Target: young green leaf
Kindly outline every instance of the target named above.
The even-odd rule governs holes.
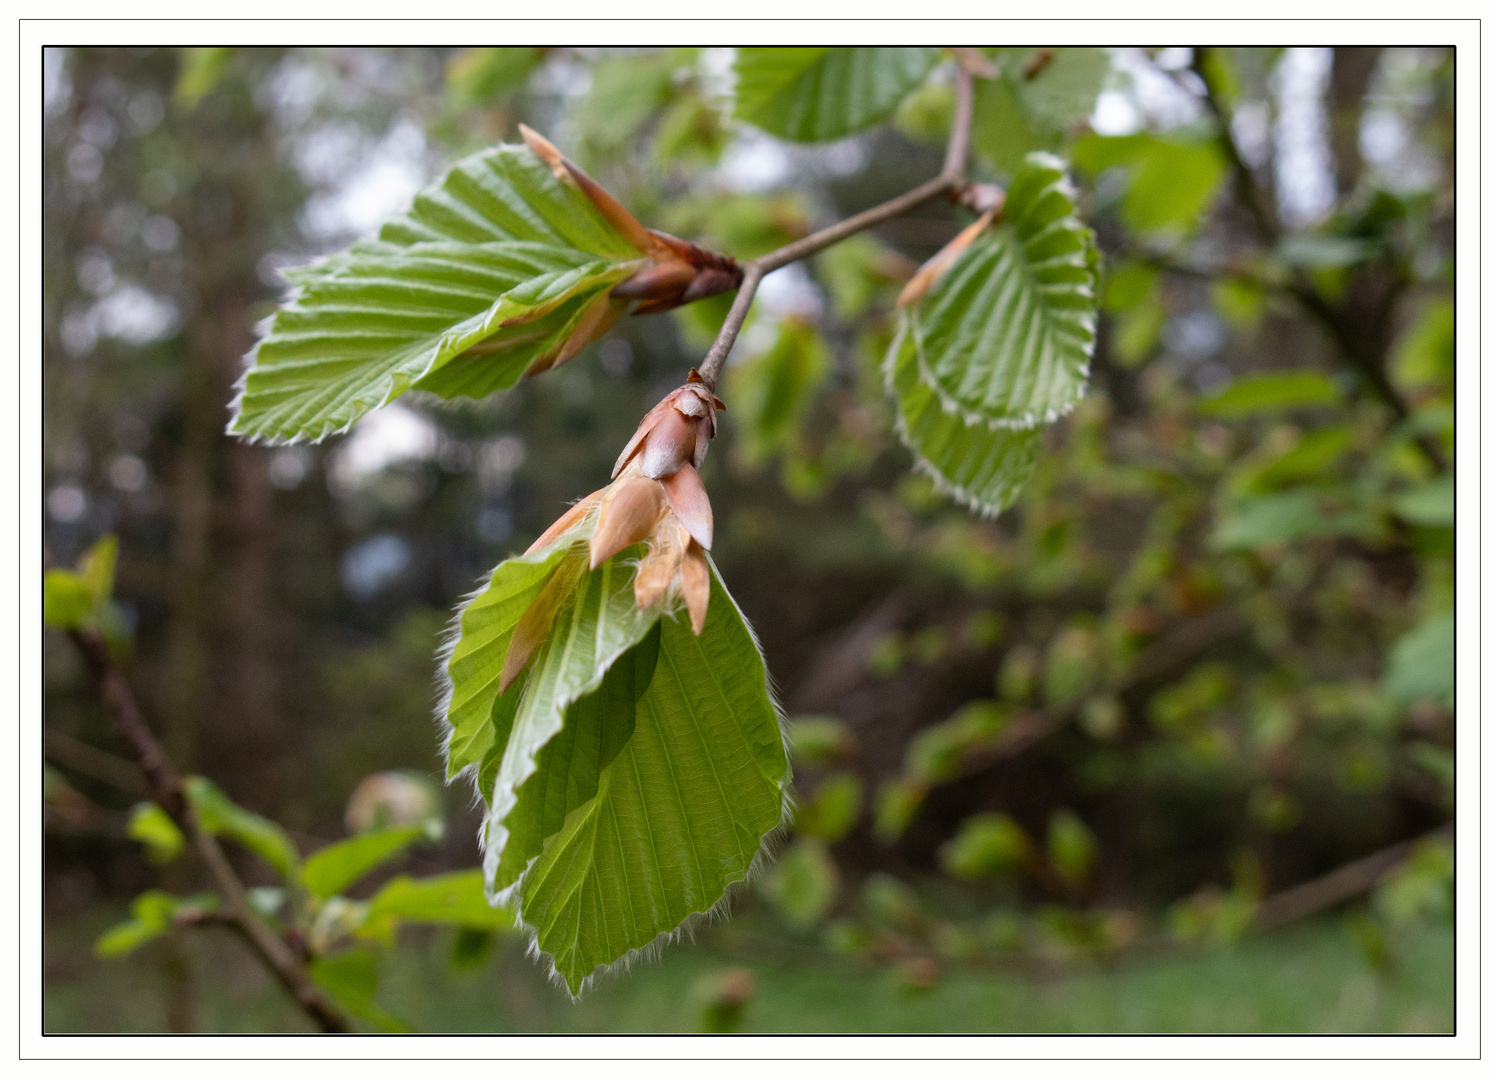
[[[1085,392],[1096,324],[1096,253],[1090,231],[1077,217],[1063,162],[1049,154],[1030,154],[1005,196],[1001,224],[980,231],[926,292],[902,311],[902,333],[896,341],[912,345],[922,381],[939,396],[944,410],[959,413],[968,424],[985,424],[991,428],[1028,429],[1066,414]]]
[[[312,979],[349,1013],[380,1031],[390,1033],[408,1033],[414,1029],[374,1001],[380,979],[380,955],[372,949],[355,949],[316,957],[309,966],[308,972]]]
[[[368,902],[369,920],[392,918],[403,922],[496,929],[510,928],[516,923],[514,913],[506,908],[491,906],[486,896],[483,875],[479,869],[421,878],[413,878],[403,875],[390,879]]]
[[[768,694],[764,664],[750,630],[714,570],[706,624],[698,636],[680,615],[660,620],[660,653],[648,688],[636,704],[633,735],[599,776],[596,796],[571,811],[517,886],[522,920],[537,933],[537,946],[551,958],[554,971],[576,995],[598,969],[665,939],[695,915],[705,914],[723,901],[729,887],[748,876],[766,837],[784,819],[790,775],[775,707]]]
[[[94,953],[101,958],[126,955],[150,941],[163,936],[170,930],[180,899],[159,890],[149,890],[136,897],[132,903],[132,918],[109,929],[95,942]]]
[[[429,833],[424,825],[375,830],[325,847],[307,858],[303,867],[303,882],[309,893],[316,897],[325,898],[339,894],[381,863],[393,857]]]
[[[238,806],[221,789],[202,776],[192,776],[185,781],[184,792],[204,829],[214,835],[230,837],[255,853],[287,880],[295,878],[300,860],[295,847],[282,828],[273,821]]]
[[[729,393],[735,404],[735,416],[745,418],[741,444],[747,460],[758,465],[795,440],[800,422],[829,372],[828,350],[818,329],[808,323],[793,319],[782,320],[777,338],[768,350],[729,370]]]
[[[1427,699],[1453,709],[1455,701],[1455,660],[1456,638],[1454,613],[1447,612],[1436,616],[1401,637],[1390,650],[1383,682],[1384,693],[1394,700],[1403,704]]]
[[[895,400],[897,432],[914,457],[917,468],[931,476],[938,488],[979,513],[996,514],[1011,503],[1034,471],[1041,445],[1041,430],[1021,431],[992,428],[985,423],[970,424],[959,414],[945,410],[943,402],[921,376],[916,347],[907,326],[902,325],[885,360],[886,386]]]
[[[1128,177],[1121,208],[1124,223],[1137,232],[1189,232],[1195,229],[1216,196],[1220,184],[1226,174],[1226,163],[1215,140],[1141,134],[1118,136],[1091,135],[1077,141],[1072,150],[1072,159],[1081,171],[1095,175],[1109,168],[1122,168]]]
[[[998,51],[999,77],[977,81],[974,91],[973,148],[1000,170],[1013,174],[1023,167],[1025,154],[1034,150],[1054,151],[1061,147],[1068,129],[1091,115],[1110,63],[1106,51],[1094,48],[1062,48],[1052,49],[1006,48]]]
[[[157,803],[144,801],[135,805],[131,810],[127,826],[127,836],[144,844],[151,861],[161,864],[170,862],[181,854],[185,848],[185,840],[177,825]]]
[[[1197,410],[1207,416],[1233,418],[1267,412],[1332,405],[1339,401],[1341,396],[1334,381],[1323,373],[1311,371],[1281,371],[1249,376],[1236,380],[1223,390],[1200,403]]]
[[[347,252],[287,273],[296,291],[270,321],[234,404],[230,433],[272,442],[317,439],[348,428],[359,416],[417,386],[444,395],[484,393],[513,384],[531,364],[555,355],[581,323],[607,305],[607,291],[648,263],[642,252],[611,224],[577,185],[562,182],[528,147],[503,145],[459,161],[438,183],[417,195],[409,211],[384,225],[375,240],[360,242]],[[454,373],[443,368],[462,356]]]
[[[820,48],[794,47],[790,48],[739,48],[735,68],[737,78],[735,116],[780,137],[805,142],[833,140],[862,130],[890,116],[907,94],[921,84],[941,56],[938,48]]]

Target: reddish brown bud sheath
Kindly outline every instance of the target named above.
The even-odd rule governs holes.
[[[667,499],[672,511],[702,548],[711,550],[713,535],[713,520],[711,504],[696,468],[690,464],[684,464],[672,475],[664,479],[663,484]]]
[[[620,481],[607,490],[601,501],[598,521],[590,546],[590,568],[596,568],[622,550],[642,541],[651,535],[667,508],[665,492],[659,481],[640,475]]]
[[[682,593],[685,600],[694,634],[700,635],[704,627],[711,592],[710,573],[705,555],[695,541],[690,541],[681,564]]]
[[[897,306],[905,307],[920,301],[934,282],[952,266],[965,248],[993,224],[998,208],[996,207],[987,211],[977,220],[964,229],[922,266],[906,285],[897,299]]]
[[[588,512],[598,505],[602,492],[596,492],[575,504],[535,540],[523,554],[528,555],[549,545],[566,532],[581,522]]]

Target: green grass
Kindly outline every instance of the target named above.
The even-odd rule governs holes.
[[[699,945],[668,948],[664,959],[609,979],[575,1005],[548,983],[515,938],[506,939],[482,970],[456,975],[449,966],[450,933],[410,933],[388,961],[380,1002],[423,1032],[665,1032],[698,1030],[709,986],[728,968],[752,971],[757,990],[743,1010],[741,1032],[1050,1032],[1451,1032],[1454,1022],[1454,936],[1450,928],[1415,928],[1400,938],[1391,971],[1375,971],[1339,921],[1305,924],[1228,949],[1199,949],[1107,969],[1070,968],[1042,975],[949,967],[928,991],[907,990],[886,969],[820,953],[789,960],[755,958],[753,939],[732,924],[704,935]],[[159,943],[123,961],[94,960],[88,943],[117,913],[99,912],[48,928],[45,1021],[48,1032],[134,1032],[166,1030],[166,964]],[[206,1031],[299,1031],[307,1026],[237,941],[214,930],[183,939],[197,1008],[196,1029]]]

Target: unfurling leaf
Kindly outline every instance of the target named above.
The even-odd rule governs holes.
[[[450,683],[448,773],[471,773],[488,808],[483,829],[485,879],[491,900],[514,907],[562,982],[576,995],[596,970],[650,945],[721,902],[730,886],[746,877],[767,836],[785,817],[790,770],[757,642],[708,561],[712,516],[695,469],[712,434],[717,401],[696,380],[672,393],[649,415],[621,457],[615,481],[568,512],[523,555],[502,563],[463,611],[446,670]]]
[[[319,438],[346,429],[363,414],[414,388],[442,395],[480,397],[564,362],[605,332],[632,305],[638,313],[658,311],[738,287],[742,272],[732,260],[643,226],[609,194],[538,135],[522,128],[528,146],[502,145],[461,160],[436,184],[417,195],[410,210],[382,226],[376,239],[361,241],[345,252],[285,273],[296,291],[268,323],[234,402],[230,433],[275,443]]]
[[[999,208],[989,210],[916,275],[902,297],[904,306],[885,363],[886,384],[897,405],[897,429],[923,471],[929,472],[939,487],[980,512],[995,513],[1010,503],[1033,469],[1039,447],[1039,427],[1068,411],[1085,392],[1095,333],[1097,258],[1090,231],[1077,219],[1062,162],[1046,154],[1030,154]]]

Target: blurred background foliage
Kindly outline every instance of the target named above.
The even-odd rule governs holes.
[[[1454,54],[1440,49],[1003,49],[977,93],[974,175],[1002,183],[1029,149],[1066,154],[1105,255],[1103,314],[1089,397],[1048,434],[1038,475],[1009,512],[983,521],[938,496],[894,437],[880,369],[899,285],[963,225],[960,211],[937,203],[767,278],[727,373],[723,435],[704,469],[720,523],[715,557],[761,641],[793,726],[799,812],[782,856],[737,905],[738,918],[573,1009],[529,969],[517,939],[436,930],[406,938],[382,993],[422,1027],[487,1029],[1452,1030],[1452,849],[1440,827],[1454,815]],[[364,777],[392,769],[439,776],[433,653],[454,605],[498,559],[524,548],[573,499],[600,486],[638,419],[701,357],[732,297],[625,322],[558,372],[479,403],[411,395],[323,445],[268,449],[225,438],[226,407],[256,329],[284,292],[278,269],[341,247],[396,212],[451,159],[534,126],[566,150],[650,225],[749,258],[915,185],[937,172],[952,112],[951,62],[939,63],[883,126],[830,144],[786,143],[732,117],[732,49],[48,49],[45,109],[45,453],[48,550],[68,567],[103,534],[120,539],[112,623],[127,637],[130,678],[175,761],[286,828],[303,851],[345,834],[346,802]],[[48,777],[46,973],[48,1030],[295,1029],[303,1022],[217,931],[159,939],[122,962],[94,959],[88,944],[145,887],[193,888],[129,837],[130,778],[79,659],[50,631],[45,670]],[[468,792],[448,790],[444,840],[414,849],[391,869],[426,874],[475,866]],[[1343,866],[1359,887],[1315,890]]]

